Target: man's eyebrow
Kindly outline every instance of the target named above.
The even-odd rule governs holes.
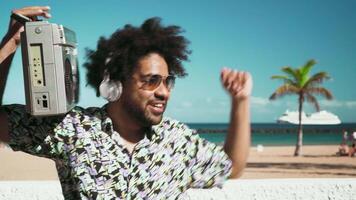
[[[141,77],[139,78],[145,78],[150,77],[154,75],[158,75],[159,74],[154,74],[150,73],[148,74],[142,74],[138,75]]]
[[[138,76],[141,78],[149,78],[153,76],[156,76],[165,77],[165,78],[169,76],[173,76],[175,75],[169,74],[167,76],[163,76],[163,75],[156,73],[158,74],[154,73],[156,74],[150,73],[148,74],[142,74]]]
[[[148,74],[144,74],[138,75],[142,78],[145,78],[155,76],[162,76],[163,78],[163,76],[159,74],[154,74],[150,73]]]

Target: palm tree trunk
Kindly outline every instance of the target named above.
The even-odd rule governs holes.
[[[303,140],[302,123],[302,118],[303,102],[303,95],[301,92],[299,95],[299,118],[298,131],[298,135],[297,140],[296,147],[295,151],[294,156],[301,156],[302,154],[302,144]]]

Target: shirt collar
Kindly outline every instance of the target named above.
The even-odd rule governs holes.
[[[111,118],[108,115],[107,109],[108,105],[109,104],[105,104],[105,105],[101,107],[101,118],[102,116],[101,124],[102,130],[111,136],[114,132],[113,125]],[[160,123],[156,125],[151,126],[151,128],[146,132],[144,140],[145,139],[147,139],[151,141],[155,141],[157,139],[161,138],[162,133],[163,135],[164,125],[167,120],[166,119],[162,119]]]

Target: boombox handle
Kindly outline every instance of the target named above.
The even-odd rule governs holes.
[[[24,25],[25,25],[26,22],[37,21],[41,21],[36,17],[38,16],[35,16],[31,18],[28,17],[18,13],[12,13],[11,18],[16,20],[18,22]]]

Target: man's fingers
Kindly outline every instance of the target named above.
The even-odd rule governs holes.
[[[237,97],[246,97],[250,95],[251,94],[252,84],[252,80],[251,76],[249,72],[243,71],[232,70],[227,68],[223,68],[221,72],[221,80],[224,87],[232,96]]]
[[[41,16],[48,18],[52,17],[51,16],[49,12],[50,11],[50,7],[48,6],[35,6],[31,7],[27,7],[20,9],[11,11],[14,13],[20,14],[32,18],[30,17]]]
[[[231,71],[231,69],[227,68],[223,68],[221,72],[221,80],[225,88],[227,88],[229,84],[228,81],[228,76]]]
[[[236,71],[232,70],[230,70],[226,75],[226,84],[229,89],[233,88],[234,87],[235,87],[234,83],[237,75]]]
[[[242,88],[243,82],[242,84],[243,76],[243,72],[235,71],[234,72],[234,73],[232,77],[232,82],[233,88],[232,86],[231,91],[233,94],[237,94]]]
[[[244,71],[240,71],[232,70],[228,72],[224,72],[227,74],[223,74],[223,78],[222,79],[226,86],[227,85],[232,85],[230,86],[234,89],[238,89],[244,86],[247,81],[248,81],[249,77],[249,73]]]
[[[231,69],[224,67],[221,71],[221,79],[224,83],[226,81],[227,75],[231,70]]]
[[[221,77],[222,83],[227,90],[231,93],[235,93],[242,89],[242,85],[241,87],[242,83],[244,74],[245,73],[241,72],[227,68],[223,68],[221,72]]]

